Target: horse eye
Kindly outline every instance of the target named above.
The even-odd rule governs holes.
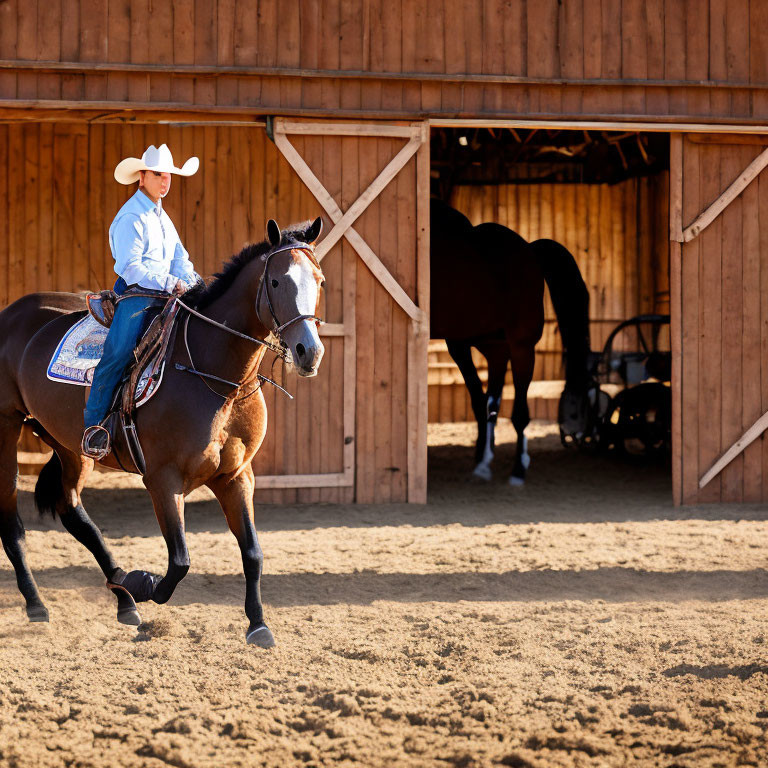
[[[322,280],[320,284],[321,289],[322,288],[325,288],[326,283],[325,280]]]
[[[273,287],[276,288],[277,288],[279,283],[278,282],[277,280],[273,279],[271,282]]]

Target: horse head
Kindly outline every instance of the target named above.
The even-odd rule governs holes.
[[[322,220],[319,216],[304,232],[281,233],[277,223],[270,219],[267,226],[267,233],[271,248],[263,257],[265,263],[256,299],[256,312],[261,323],[274,334],[289,354],[289,360],[301,376],[308,377],[316,375],[325,350],[318,333],[318,314],[325,280],[318,261],[314,254],[314,244],[322,229]]]

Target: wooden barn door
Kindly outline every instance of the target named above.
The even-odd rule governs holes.
[[[673,487],[675,503],[765,501],[768,497],[768,442],[761,435],[768,421],[760,417],[768,411],[768,175],[759,173],[768,163],[768,136],[727,136],[690,134],[672,136],[670,170],[671,288],[673,354]]]
[[[276,147],[325,214],[326,229],[316,251],[327,277],[329,323],[321,328],[328,356],[321,366],[328,368],[329,398],[313,398],[313,381],[298,382],[297,394],[305,403],[289,437],[294,448],[303,447],[311,464],[268,467],[266,476],[260,472],[256,456],[257,498],[283,502],[320,500],[370,502],[403,501],[426,502],[427,369],[429,262],[428,242],[429,184],[429,131],[427,123],[399,124],[305,122],[276,118],[271,132]],[[277,419],[272,421],[273,440],[281,440],[280,414],[285,404],[277,403]]]

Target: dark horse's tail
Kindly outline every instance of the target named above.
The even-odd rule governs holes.
[[[34,491],[34,502],[37,510],[41,516],[47,513],[55,518],[57,503],[64,495],[63,484],[63,470],[60,458],[54,450],[52,457],[44,466],[39,475]],[[47,437],[45,430],[36,420],[29,420],[25,423],[33,428],[35,433],[42,438]]]
[[[589,368],[590,344],[589,317],[589,294],[575,259],[565,247],[549,238],[534,241],[531,246],[549,289],[556,315],[564,349],[566,382],[565,389],[576,394],[583,395],[586,391],[591,379]]]

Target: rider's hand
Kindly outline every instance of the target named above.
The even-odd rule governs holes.
[[[178,280],[173,290],[173,296],[182,296],[186,292],[187,288],[186,284],[182,280]]]

